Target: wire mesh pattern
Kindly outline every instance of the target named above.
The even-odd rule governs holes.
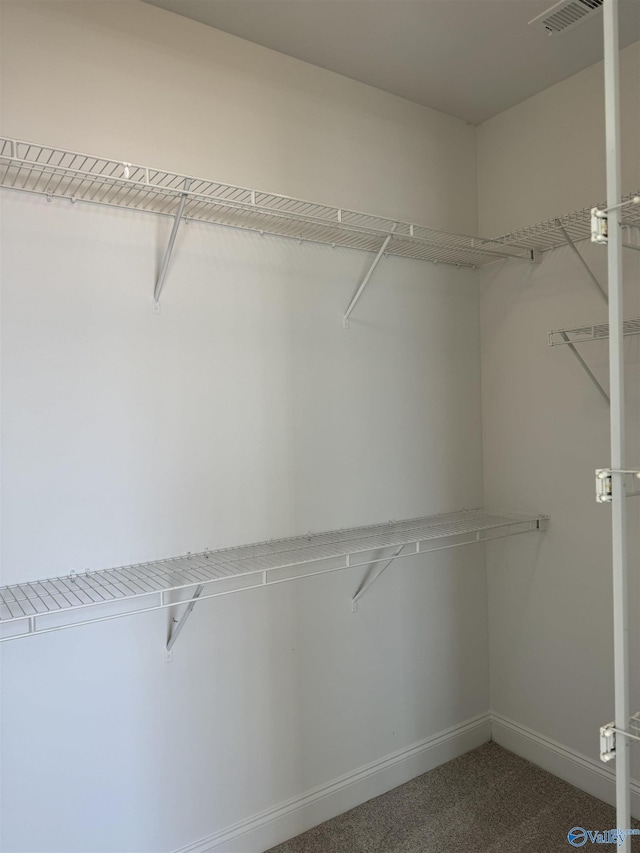
[[[591,208],[584,208],[532,226],[519,229],[491,240],[493,246],[515,247],[535,249],[545,252],[567,244],[564,230],[574,243],[591,238]],[[627,230],[632,232],[640,227],[640,204],[630,204],[620,209],[620,216],[623,227]],[[637,191],[623,196],[621,201],[628,202],[638,195]],[[606,209],[606,204],[602,203],[596,206],[602,209]]]
[[[108,205],[163,215],[175,215],[184,196],[183,218],[277,236],[374,252],[379,250],[386,237],[391,236],[385,254],[474,268],[503,259],[531,260],[532,250],[545,252],[565,244],[565,232],[575,242],[591,238],[590,207],[494,238],[483,238],[455,234],[378,216],[320,204],[128,163],[7,138],[0,136],[0,187],[80,202]],[[630,245],[640,248],[640,204],[625,206],[620,213],[623,225],[634,237]],[[639,193],[630,193],[622,199],[627,202]]]
[[[199,599],[360,565],[365,566],[390,558],[378,553],[402,546],[415,546],[406,556],[545,528],[546,516],[524,516],[509,514],[494,514],[478,509],[428,517],[277,540],[97,571],[80,573],[0,587],[0,627],[18,626],[18,633],[1,633],[1,641],[175,605],[193,600],[189,596],[170,601],[167,595],[205,585]],[[110,606],[108,616],[94,614],[103,606]],[[77,619],[78,611],[83,611],[87,618]],[[50,616],[63,617],[50,622]]]
[[[629,720],[629,735],[632,739],[640,741],[640,710],[631,716]]]
[[[554,330],[549,333],[549,345],[554,346],[580,343],[598,340],[608,340],[609,336],[609,323],[602,323],[594,325],[579,327],[571,329]],[[640,334],[640,318],[625,320],[623,324],[623,336],[631,336]]]
[[[391,219],[168,172],[132,164],[0,137],[0,186],[12,189],[80,202],[95,203],[174,216],[182,197],[186,196],[183,218],[289,238],[375,252],[379,250],[386,237],[392,235],[385,253],[421,260],[474,267],[507,257],[524,257],[520,249],[495,245],[489,240],[449,233]]]

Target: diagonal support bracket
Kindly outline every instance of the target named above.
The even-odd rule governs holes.
[[[534,519],[512,519],[509,523],[495,527],[465,530],[447,533],[415,542],[406,543],[398,548],[392,556],[372,559],[365,559],[356,564],[351,563],[347,555],[347,567],[356,565],[369,567],[369,573],[365,576],[352,599],[352,611],[357,612],[359,599],[365,594],[396,559],[440,551],[494,540],[535,531],[545,532],[548,528],[549,516],[539,516]],[[384,563],[381,567],[375,570],[370,567]],[[386,548],[373,548],[377,553]]]
[[[204,588],[204,584],[200,584],[196,589],[192,598],[189,602],[179,621],[174,619],[173,621],[177,623],[173,629],[168,640],[165,653],[165,659],[168,663],[172,658],[172,650],[174,645],[190,616]]]
[[[557,220],[557,225],[567,244],[571,249],[604,300],[607,305],[608,303],[608,295],[578,249],[568,233],[559,220]]]
[[[174,221],[168,243],[165,251],[155,287],[153,299],[157,307],[160,297],[164,284],[169,264],[173,251],[175,242],[183,214],[185,205],[188,198],[188,191],[191,183],[191,179],[186,178],[184,182],[184,191],[181,196],[177,212]]]
[[[356,291],[344,314],[343,321],[344,328],[348,330],[350,323],[349,318],[361,296],[367,286],[372,275],[386,251],[396,229],[397,225],[394,225],[391,233],[387,235],[369,269]]]
[[[352,612],[356,612],[358,608],[358,601],[364,594],[380,577],[386,570],[401,554],[405,547],[403,544],[385,564],[380,567],[371,575],[365,577],[352,599]]]
[[[594,374],[578,351],[574,343],[570,341],[567,335],[563,330],[560,333],[570,350],[600,393],[607,403],[610,404],[610,399],[607,392]]]
[[[608,305],[608,295],[576,246],[574,242],[566,230],[562,225],[560,220],[555,221],[566,242],[576,257],[603,299]],[[576,348],[565,333],[561,332],[562,339],[568,344],[570,350],[604,399],[610,405],[610,399],[608,393],[596,377]]]

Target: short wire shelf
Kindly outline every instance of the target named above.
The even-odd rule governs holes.
[[[503,258],[528,257],[521,249],[495,245],[489,240],[446,232],[414,224],[246,188],[22,141],[0,137],[0,187],[74,201],[106,205],[170,216],[175,215],[184,196],[183,218],[288,238],[374,252],[378,251],[386,238],[390,237],[385,254],[460,266],[475,267]]]
[[[544,529],[549,519],[542,515],[496,514],[478,509],[277,540],[102,570],[83,572],[0,587],[0,642],[168,607],[313,575],[388,561],[390,548],[401,552],[396,556],[403,557]]]
[[[609,336],[609,323],[594,324],[596,325],[578,327],[570,329],[562,329],[549,332],[549,346],[555,346],[581,343],[599,340],[608,340]],[[640,318],[625,320],[623,324],[623,335],[626,336],[640,335]]]
[[[567,234],[574,243],[591,239],[591,207],[585,208],[530,226],[525,227],[491,239],[491,246],[537,249],[544,252],[567,245]],[[630,242],[638,242],[637,232],[640,227],[640,204],[630,204],[620,209],[620,220]],[[622,196],[621,202],[627,203],[639,195],[639,190]],[[601,202],[597,207],[605,210],[606,204]]]

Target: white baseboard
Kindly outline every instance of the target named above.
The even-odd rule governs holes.
[[[492,738],[498,744],[586,792],[610,804],[615,805],[615,781],[614,772],[601,762],[588,757],[549,738],[499,714],[491,712]],[[634,817],[640,816],[640,785],[633,780],[631,787],[631,809]]]
[[[386,792],[492,739],[500,745],[605,802],[615,804],[614,772],[605,765],[495,712],[491,712],[476,717],[356,770],[317,788],[226,828],[174,853],[260,853],[370,799]],[[640,784],[634,781],[631,788],[632,814],[640,817]]]
[[[249,818],[175,852],[180,853],[260,853],[312,827],[392,789],[490,740],[491,736],[491,721],[489,713],[485,713],[360,768],[331,782]]]

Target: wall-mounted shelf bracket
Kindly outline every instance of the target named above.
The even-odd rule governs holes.
[[[165,659],[168,663],[172,658],[172,651],[173,647],[190,616],[197,601],[204,589],[204,584],[200,584],[196,589],[185,610],[179,620],[173,618],[172,621],[172,629],[166,646]]]
[[[344,314],[343,321],[344,328],[347,329],[351,326],[349,319],[352,312],[369,282],[372,275],[385,253],[394,233],[390,233],[385,238],[379,250],[370,267],[356,291]],[[397,229],[394,224],[392,231],[393,232]]]
[[[610,399],[609,395],[603,386],[587,364],[584,359],[578,351],[575,345],[564,330],[560,330],[550,334],[550,345],[555,345],[551,341],[551,335],[556,334],[560,336],[561,342],[566,344],[576,359],[607,403],[610,404]]]
[[[352,599],[352,612],[357,612],[359,599],[376,583],[384,572],[398,559],[480,542],[490,541],[521,533],[535,531],[544,532],[548,529],[549,517],[540,515],[530,522],[515,526],[508,523],[497,527],[489,527],[477,526],[472,523],[462,529],[451,530],[445,524],[442,530],[434,530],[431,537],[401,546],[389,557],[374,557],[357,565],[368,565],[368,571]],[[383,564],[376,569],[372,567],[376,564]]]
[[[618,729],[613,722],[605,725],[600,728],[600,757],[603,762],[608,762],[616,757],[617,735],[632,741],[640,741],[640,711],[632,715],[629,719],[628,730]]]
[[[576,345],[596,341],[605,341],[609,339],[609,323],[600,323],[587,326],[576,327],[578,328],[554,330],[549,333],[549,346],[568,345],[571,351],[605,400],[609,403],[609,395],[592,372],[576,348]],[[640,318],[623,320],[623,337],[640,335]]]
[[[184,191],[181,196],[169,239],[164,255],[156,283],[153,298],[156,305],[158,304],[163,287],[178,231],[182,218],[185,205],[188,198],[188,191],[191,184],[191,179],[185,177],[184,184]]]
[[[386,570],[401,554],[406,546],[402,545],[395,553],[385,564],[380,567],[372,574],[365,576],[365,577],[352,599],[352,612],[356,612],[358,608],[358,600],[380,577]],[[413,553],[419,553],[419,543],[415,544]],[[412,552],[406,551],[405,556]]]
[[[575,255],[591,281],[595,286],[607,305],[608,303],[608,295],[576,246],[570,235],[562,224],[561,220],[557,220],[557,225],[567,244]]]
[[[608,215],[606,211],[594,206],[591,210],[591,242],[603,244],[608,242]]]
[[[615,724],[612,722],[600,728],[600,757],[603,762],[607,762],[615,758],[616,750],[616,731]]]
[[[600,503],[608,503],[612,502],[613,494],[613,475],[621,475],[621,479],[626,496],[629,497],[640,495],[640,488],[637,481],[640,477],[640,469],[596,469],[596,501]]]
[[[614,211],[622,211],[629,206],[640,204],[640,195],[636,194],[625,199],[618,204],[606,208],[600,207],[593,207],[591,210],[591,242],[600,243],[608,243],[608,233],[609,235],[608,222],[609,214]],[[621,221],[620,225],[624,228],[632,227],[632,224]],[[636,248],[636,246],[623,243],[628,248]]]

